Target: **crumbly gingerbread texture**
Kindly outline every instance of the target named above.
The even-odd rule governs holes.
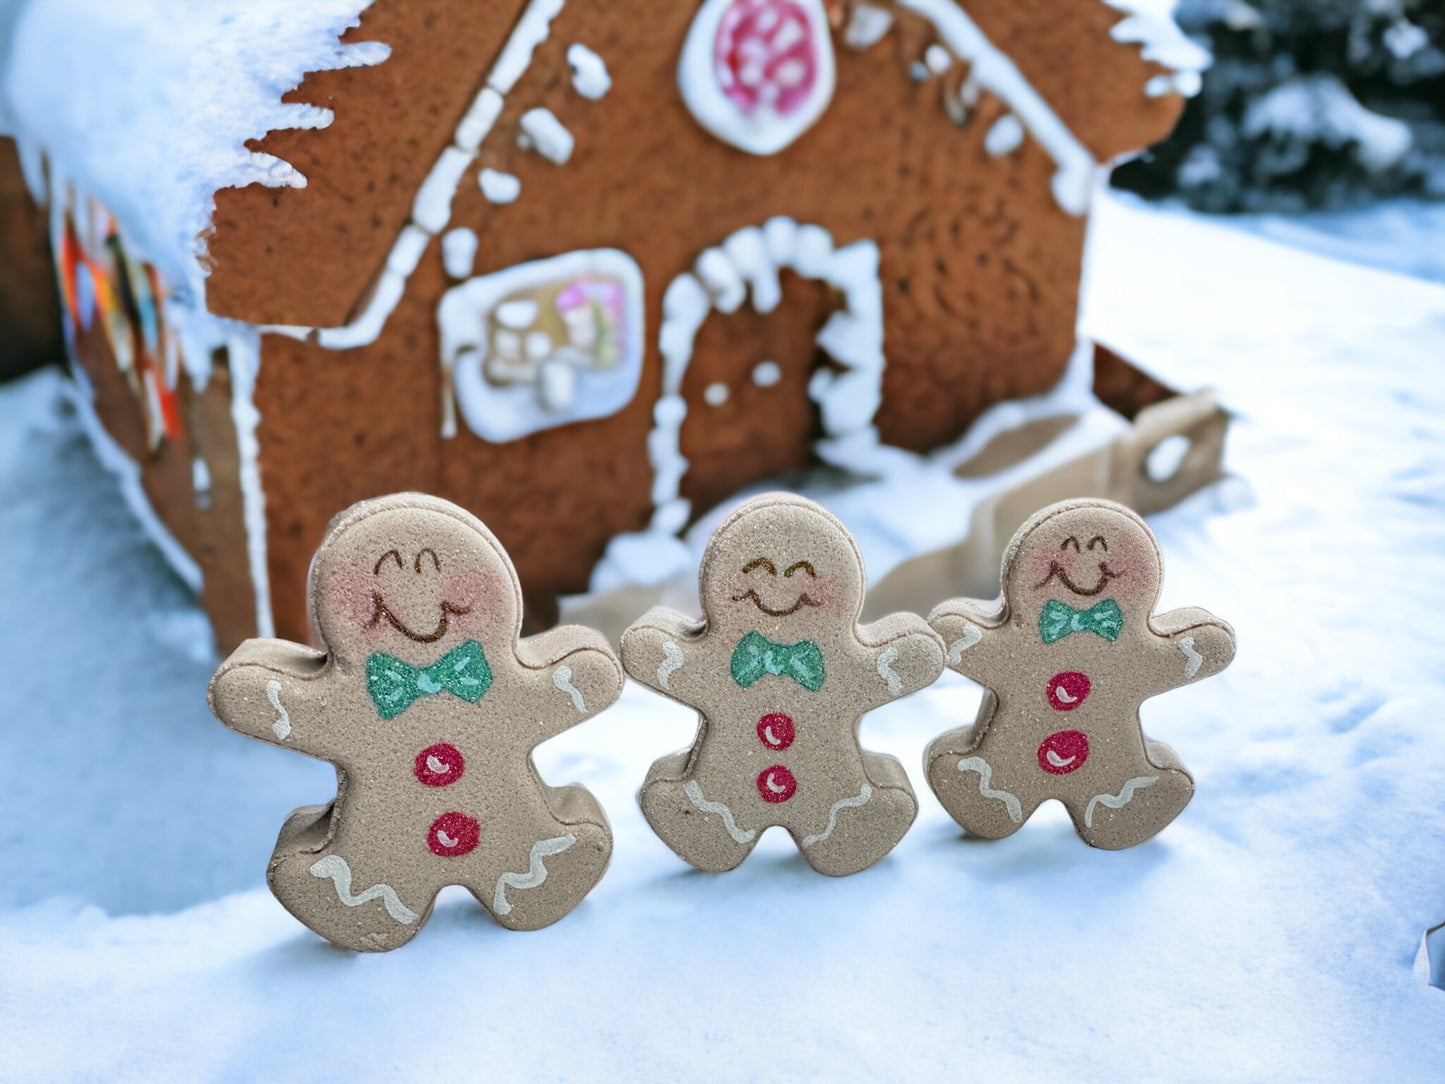
[[[595,631],[570,625],[522,639],[520,585],[508,555],[481,521],[451,503],[416,493],[360,502],[333,521],[311,567],[309,601],[322,651],[279,640],[248,640],[216,671],[208,690],[211,709],[226,726],[250,737],[328,761],[337,767],[338,793],[330,803],[295,810],[284,824],[268,867],[268,883],[279,901],[306,926],[340,947],[366,951],[392,950],[412,939],[424,923],[442,886],[461,883],[505,927],[526,931],[553,923],[577,906],[605,872],[613,845],[609,823],[595,798],[582,786],[549,787],[538,775],[530,750],[609,706],[621,691],[622,671],[608,643]]]
[[[991,605],[968,599],[952,599],[937,606],[927,621],[946,643],[948,667],[982,684],[986,691],[975,723],[940,735],[926,750],[923,767],[931,787],[951,816],[971,835],[1000,839],[1018,830],[1044,799],[1059,799],[1087,844],[1106,849],[1125,849],[1150,839],[1178,816],[1193,795],[1194,779],[1173,748],[1144,736],[1138,710],[1145,699],[1221,672],[1233,659],[1236,638],[1228,623],[1192,606],[1155,615],[1163,574],[1162,557],[1152,532],[1138,515],[1110,501],[1078,500],[1053,505],[1036,514],[1015,534],[1002,563],[1003,598]]]

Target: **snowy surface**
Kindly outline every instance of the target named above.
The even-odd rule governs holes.
[[[690,715],[633,686],[608,714],[541,748],[543,775],[590,785],[614,819],[614,868],[574,915],[538,934],[505,933],[453,889],[414,943],[386,957],[334,951],[288,917],[263,886],[264,863],[285,813],[333,793],[329,767],[231,735],[209,717],[202,696],[212,659],[198,609],[142,539],[59,401],[52,373],[0,389],[0,659],[0,1079],[53,1079],[750,1079],[1435,1080],[1445,1055],[1445,991],[1429,988],[1415,959],[1423,930],[1445,920],[1445,658],[1439,623],[1445,593],[1445,286],[1323,258],[1191,217],[1109,200],[1097,216],[1088,327],[1185,386],[1214,383],[1238,417],[1228,455],[1235,477],[1153,521],[1169,563],[1163,605],[1203,604],[1236,624],[1240,656],[1223,676],[1146,704],[1146,728],[1178,750],[1197,775],[1197,799],[1160,838],[1126,853],[1090,851],[1054,808],[1002,843],[965,842],[928,791],[917,764],[928,739],[974,712],[978,690],[955,678],[866,719],[864,743],[902,757],[920,794],[921,818],[890,859],[846,881],[817,876],[773,834],[738,872],[715,877],[690,871],[650,834],[631,797],[651,759],[690,740]]]

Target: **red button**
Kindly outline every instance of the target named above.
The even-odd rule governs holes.
[[[434,821],[428,833],[428,845],[433,853],[442,857],[455,857],[467,854],[477,846],[480,833],[480,826],[477,820],[459,812],[452,811],[443,814]]]
[[[787,749],[795,740],[795,729],[793,721],[788,715],[780,713],[770,713],[762,717],[756,727],[759,738],[765,746],[775,750]]]
[[[1060,775],[1069,774],[1083,765],[1089,755],[1089,744],[1086,734],[1076,730],[1053,733],[1040,744],[1037,755],[1039,766],[1046,772]]]
[[[795,778],[788,768],[779,765],[762,770],[757,779],[757,788],[764,801],[771,803],[780,803],[788,801],[796,793],[797,783]]]
[[[1080,706],[1090,693],[1091,687],[1090,679],[1084,674],[1079,672],[1065,672],[1056,675],[1048,681],[1046,688],[1046,698],[1051,707],[1060,711],[1071,711]]]
[[[414,773],[417,779],[425,785],[433,787],[444,787],[460,779],[464,770],[464,760],[459,750],[447,743],[439,743],[428,747],[417,754],[414,764]]]

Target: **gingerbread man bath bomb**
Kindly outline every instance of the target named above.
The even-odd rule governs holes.
[[[1235,638],[1229,625],[1201,609],[1189,608],[1153,615],[1162,584],[1162,557],[1152,532],[1134,512],[1106,500],[1080,500],[1058,503],[1034,515],[1015,535],[1003,559],[1001,604],[959,599],[939,604],[928,619],[948,645],[948,666],[986,687],[976,723],[941,735],[926,750],[924,764],[929,783],[949,814],[970,834],[996,839],[1013,834],[1045,799],[1060,799],[1086,843],[1104,849],[1123,849],[1151,839],[1180,813],[1193,795],[1193,778],[1170,746],[1144,738],[1138,708],[1145,699],[1218,673],[1233,659]]]
[[[596,800],[583,786],[549,787],[538,776],[530,751],[609,706],[620,694],[623,672],[602,635],[569,626],[521,640],[521,590],[511,560],[484,524],[454,504],[422,495],[404,494],[360,503],[334,520],[310,568],[310,609],[323,651],[279,640],[249,640],[220,666],[209,685],[211,709],[225,725],[247,736],[328,761],[337,767],[338,794],[329,804],[298,809],[285,822],[268,867],[268,883],[279,901],[306,926],[341,948],[386,951],[407,943],[425,922],[441,887],[466,886],[500,925],[526,931],[552,924],[576,907],[602,876],[611,854],[611,828]]]
[[[932,684],[943,671],[942,639],[914,614],[897,614],[867,626],[858,625],[867,580],[858,547],[840,522],[817,504],[795,496],[772,494],[748,501],[721,524],[706,548],[700,571],[701,622],[663,609],[649,612],[627,630],[622,641],[622,663],[631,677],[700,712],[701,724],[693,746],[654,763],[638,797],[652,829],[683,859],[703,871],[721,872],[740,865],[769,826],[785,827],[813,869],[836,877],[857,872],[879,861],[898,843],[916,817],[917,801],[897,759],[860,749],[857,731],[863,713]]]

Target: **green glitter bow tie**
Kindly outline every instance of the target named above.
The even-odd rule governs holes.
[[[739,686],[748,688],[766,675],[790,677],[805,689],[815,692],[823,685],[825,678],[825,666],[821,650],[812,641],[804,641],[791,645],[776,644],[757,632],[749,632],[738,644],[731,658],[731,674]]]
[[[1039,630],[1044,644],[1052,643],[1077,632],[1092,632],[1112,642],[1116,640],[1122,630],[1124,619],[1121,609],[1113,599],[1103,601],[1085,610],[1077,610],[1063,602],[1051,599],[1043,607],[1039,621]]]
[[[418,699],[446,691],[473,705],[480,700],[492,683],[492,674],[480,644],[469,640],[427,667],[417,668],[390,655],[378,653],[369,656],[366,667],[369,693],[383,719],[392,719],[400,715]]]

